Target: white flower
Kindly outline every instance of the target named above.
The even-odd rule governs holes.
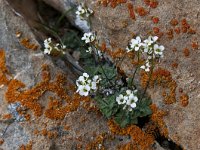
[[[82,96],[88,96],[90,90],[90,86],[88,85],[80,85],[76,92],[77,92]]]
[[[89,94],[91,91],[94,92],[96,91],[98,87],[97,86],[98,82],[99,84],[100,79],[98,75],[94,76],[92,80],[90,78],[88,74],[87,73],[83,73],[83,75],[79,77],[76,81],[76,84],[78,88],[76,92],[80,94],[81,96],[85,96],[89,95]]]
[[[87,33],[84,33],[84,36],[80,39],[83,40],[85,41],[85,43],[89,43],[93,42],[96,38],[95,34],[91,32]]]
[[[131,108],[136,108],[136,103],[133,103],[129,106],[131,106]]]
[[[130,45],[126,48],[127,52],[129,52],[133,50],[138,51],[142,45],[141,40],[141,39],[138,35],[136,38],[131,40]]]
[[[93,15],[93,10],[90,9],[85,7],[82,3],[81,5],[78,6],[77,9],[76,13],[77,17],[81,18],[79,19],[84,19],[88,18],[92,13]]]
[[[97,75],[96,74],[93,78],[93,81],[97,83],[99,83],[101,80],[101,78]]]
[[[120,105],[124,104],[122,105],[124,105],[123,108],[123,109],[127,109],[129,111],[133,111],[131,110],[137,106],[136,102],[137,104],[138,99],[137,94],[136,96],[137,90],[132,91],[130,90],[126,90],[126,95],[123,95],[121,94],[117,97],[116,98],[117,103]]]
[[[148,46],[150,46],[158,40],[158,37],[157,36],[151,37],[153,36],[149,36],[148,39],[144,40],[144,43]]]
[[[126,90],[126,94],[129,95],[133,92],[130,90]]]
[[[49,48],[45,48],[44,50],[44,54],[50,54],[52,49],[50,46]]]
[[[137,102],[138,101],[138,97],[132,93],[129,95],[129,100],[134,100],[134,102]]]
[[[116,96],[116,100],[119,105],[127,103],[126,102],[126,100],[125,100],[123,95],[121,93],[117,98]]]
[[[142,69],[146,71],[147,72],[151,71],[150,70],[150,64],[148,58],[146,62],[146,63],[140,67]]]
[[[64,54],[66,53],[63,51],[66,47],[67,46],[57,43],[56,44],[52,42],[51,38],[47,38],[49,39],[45,39],[44,42],[44,54],[52,54],[50,53],[54,50],[62,52]]]
[[[97,88],[97,83],[95,82],[91,82],[91,89],[96,90]]]
[[[89,47],[87,51],[86,49],[86,52],[91,53],[92,51],[92,47]]]
[[[131,107],[131,108],[135,108],[136,106],[136,101],[135,103],[134,99],[128,99],[127,103],[125,103]]]
[[[154,53],[159,56],[162,57],[163,57],[163,52],[165,48],[163,47],[165,46],[160,45],[162,46],[160,46],[156,44],[154,46]]]

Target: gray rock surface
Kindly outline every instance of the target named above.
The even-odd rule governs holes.
[[[200,55],[200,51],[199,47],[195,49],[192,45],[193,42],[200,44],[200,0],[159,0],[159,4],[157,8],[153,9],[145,5],[143,1],[127,1],[133,4],[134,9],[140,6],[144,7],[148,12],[147,16],[142,17],[135,13],[136,17],[136,21],[131,19],[127,8],[127,4],[121,4],[112,9],[109,4],[107,7],[100,5],[98,1],[87,0],[89,1],[84,1],[87,5],[89,7],[95,11],[94,16],[91,18],[92,22],[92,31],[96,31],[98,36],[102,41],[106,41],[107,46],[113,49],[122,48],[124,50],[133,34],[135,35],[139,35],[145,38],[152,32],[153,27],[158,27],[164,35],[160,39],[160,43],[165,46],[164,58],[159,65],[161,67],[166,69],[171,72],[173,79],[177,82],[176,95],[176,103],[170,105],[166,105],[163,103],[162,88],[156,87],[153,89],[149,90],[153,100],[159,107],[170,112],[165,118],[165,121],[169,131],[169,138],[178,144],[180,144],[184,149],[195,150],[200,149],[200,133],[198,132],[200,129],[199,113],[200,89],[200,73],[199,69],[200,65],[199,61]],[[82,1],[70,0],[44,0],[62,12],[69,9],[69,5],[73,6],[78,4]],[[189,103],[186,107],[182,107],[180,98],[181,92],[183,88],[183,92],[189,96]],[[186,19],[191,29],[197,30],[194,35],[190,29],[189,33],[183,33],[184,28],[182,28],[184,23],[180,22],[184,19]],[[160,20],[158,24],[154,24],[152,21],[152,16],[158,17]],[[169,23],[173,19],[177,19],[179,24],[175,27]],[[124,66],[124,70],[130,75],[132,69],[127,66]],[[177,33],[173,30],[180,26],[181,33]],[[189,57],[186,51],[184,52],[185,47],[189,49]],[[173,37],[171,40],[170,30],[172,29],[173,33]],[[171,67],[175,64],[178,67]],[[73,18],[71,21],[74,22]]]
[[[41,67],[46,63],[49,67],[52,80],[50,82],[54,81],[56,76],[61,73],[67,78],[67,82],[73,85],[73,81],[75,81],[76,77],[69,67],[64,65],[66,64],[60,60],[54,63],[51,58],[43,54],[40,50],[40,46],[28,25],[23,18],[15,14],[5,0],[0,0],[0,50],[4,49],[6,58],[6,66],[9,72],[6,76],[10,79],[9,85],[0,85],[0,132],[0,149],[7,150],[15,150],[20,148],[38,150],[54,150],[59,149],[63,150],[81,149],[85,149],[86,145],[95,141],[96,138],[102,134],[106,133],[111,135],[107,125],[107,120],[98,113],[100,112],[89,111],[83,108],[82,105],[73,111],[66,113],[63,120],[53,120],[46,117],[45,113],[50,102],[49,96],[50,97],[60,98],[54,92],[47,91],[37,98],[37,103],[42,107],[42,111],[41,115],[37,116],[34,115],[37,104],[31,109],[27,110],[27,107],[16,108],[20,105],[18,102],[8,103],[8,98],[12,92],[8,92],[10,86],[12,82],[17,81],[24,83],[26,87],[15,90],[10,88],[16,92],[9,100],[17,99],[25,91],[29,91],[42,81],[42,77],[46,77],[48,73],[47,71],[42,72]],[[106,142],[105,149],[115,149],[119,144],[123,144],[131,140],[126,136],[121,137],[116,135],[115,138]],[[31,43],[33,43],[39,46],[38,50],[34,50],[28,49],[21,45],[20,40],[24,38],[29,38]],[[20,102],[26,101],[28,94],[24,94],[25,98],[21,98]],[[16,31],[22,33],[20,38],[16,37]],[[33,98],[37,97],[33,91],[29,96]],[[12,119],[5,117],[8,114],[12,114]],[[27,117],[19,114],[23,112],[29,116]],[[72,99],[72,104],[75,104],[71,96],[69,99]],[[62,105],[70,105],[63,102],[62,102]],[[0,70],[0,74],[2,77],[2,70]],[[69,88],[67,83],[65,89]],[[2,56],[0,62],[2,63],[3,59]],[[102,146],[97,143],[96,146]],[[59,84],[59,88],[63,85]],[[87,104],[82,102],[79,104]],[[54,115],[53,111],[50,115]],[[124,141],[119,141],[120,138]],[[2,138],[4,142],[2,144]],[[27,121],[23,120],[27,119]]]

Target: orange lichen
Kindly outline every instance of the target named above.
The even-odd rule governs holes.
[[[97,149],[105,150],[105,147],[103,145],[104,140],[107,138],[107,134],[103,133],[99,135],[98,135],[95,140],[87,144],[85,150],[99,150]]]
[[[156,0],[144,0],[144,3],[152,8],[156,8],[158,5],[158,1]]]
[[[157,27],[153,27],[153,31],[156,35],[157,34],[160,32],[160,29]]]
[[[64,119],[65,115],[70,112],[73,111],[77,110],[77,109],[79,106],[81,101],[83,101],[83,99],[80,95],[76,94],[75,94],[69,99],[66,100],[71,102],[66,105],[67,106],[62,106],[62,103],[60,101],[51,99],[51,102],[50,100],[49,105],[45,112],[45,116],[51,119]]]
[[[104,4],[102,5],[106,7],[107,6],[110,4],[111,7],[114,8],[118,5],[124,3],[128,2],[126,1],[128,0],[101,0],[101,3]]]
[[[154,140],[153,136],[150,135],[145,133],[144,131],[137,126],[135,125],[131,125],[125,128],[120,128],[113,120],[109,120],[108,122],[108,126],[109,126],[111,132],[115,134],[122,135],[130,135],[132,139],[137,145],[141,150],[145,150],[147,149],[153,144]]]
[[[182,24],[181,29],[183,33],[187,33],[190,28],[190,26],[187,21],[186,19],[182,19],[181,22],[181,26]],[[192,31],[194,30],[190,30],[190,32],[194,33]]]
[[[169,39],[173,39],[174,35],[173,34],[173,29],[168,29],[167,33],[166,31],[167,36]]]
[[[139,150],[136,144],[132,142],[129,142],[129,143],[119,146],[118,145],[118,150]]]
[[[137,6],[136,11],[139,15],[140,16],[146,16],[148,13],[145,9],[144,7],[138,7]]]
[[[193,41],[191,45],[193,49],[198,49],[199,47],[198,43],[194,41]]]
[[[195,29],[191,29],[191,27],[188,31],[189,34],[196,34],[196,30]]]
[[[26,145],[21,145],[19,149],[22,150],[32,150],[32,141],[31,141]]]
[[[186,107],[189,103],[189,96],[187,94],[183,94],[180,96],[180,100],[181,106]]]
[[[42,114],[42,110],[43,106],[38,102],[41,96],[45,94],[45,92],[50,91],[56,94],[61,100],[52,100],[51,98],[47,109],[45,112],[46,117],[50,118],[51,119],[63,119],[68,112],[75,111],[79,106],[81,101],[88,101],[88,97],[81,98],[78,94],[74,94],[68,95],[67,93],[76,91],[75,90],[75,88],[71,83],[67,83],[67,79],[65,75],[61,74],[57,75],[55,80],[51,81],[50,69],[47,64],[42,66],[41,80],[42,79],[43,80],[30,89],[26,90],[22,89],[25,88],[25,84],[20,81],[15,79],[9,80],[7,78],[5,74],[8,72],[6,67],[5,64],[5,52],[2,50],[0,50],[0,73],[1,77],[0,79],[0,83],[7,84],[9,85],[5,94],[5,97],[8,102],[9,103],[20,102],[22,106],[24,106],[29,109],[33,111],[35,116],[41,116]],[[22,115],[27,119],[25,120],[30,120],[30,115],[25,113],[27,112],[23,110],[18,110],[18,113]],[[63,99],[66,104],[66,106],[62,106],[62,101]]]
[[[35,129],[33,132],[34,135],[39,135],[39,130]]]
[[[188,57],[190,54],[190,52],[188,48],[184,48],[183,52],[185,57]]]
[[[106,49],[106,43],[104,41],[101,45],[101,50],[102,52],[106,52],[107,47]]]
[[[152,17],[152,20],[154,24],[157,24],[159,22],[159,18],[157,17]]]
[[[176,34],[180,34],[181,30],[180,27],[178,27],[174,29],[174,31]]]
[[[39,46],[35,44],[31,44],[30,41],[30,39],[26,38],[24,38],[20,41],[21,45],[22,45],[28,49],[35,50],[37,50]]]
[[[118,49],[114,51],[113,51],[109,49],[107,49],[107,52],[112,59],[114,59],[121,58],[125,55],[126,51],[122,49]]]
[[[173,52],[177,52],[177,48],[175,47],[173,47],[172,50]]]
[[[174,62],[171,64],[172,68],[176,69],[174,68],[178,68],[178,63]]]
[[[6,120],[8,119],[11,119],[12,117],[12,115],[10,114],[5,114],[1,117]]]
[[[4,139],[0,139],[0,144],[1,146],[4,142]]]
[[[155,104],[152,104],[150,107],[152,111],[153,112],[151,116],[151,121],[152,119],[153,123],[155,123],[158,128],[161,135],[165,137],[168,137],[168,130],[163,119],[163,117],[167,115],[167,112],[163,111],[164,110],[159,110]]]
[[[58,136],[58,132],[56,131],[48,131],[47,133],[47,137],[50,139],[57,138]]]
[[[154,87],[155,85],[155,84],[164,88],[165,89],[170,89],[167,91],[169,91],[164,98],[164,103],[167,104],[171,104],[175,102],[176,102],[176,95],[175,93],[177,85],[175,81],[173,80],[170,72],[164,69],[160,68],[159,68],[153,72],[152,77],[149,82],[149,75],[145,72],[141,72],[141,84],[144,89],[146,87],[148,82],[150,87]]]
[[[9,73],[6,66],[5,53],[6,52],[2,49],[0,49],[0,85],[7,85],[9,83],[9,79],[7,77],[8,73]]]
[[[174,26],[178,25],[178,20],[176,19],[172,19],[170,22],[171,25]]]
[[[158,5],[158,1],[154,0],[151,0],[150,5],[151,8],[156,8]]]
[[[17,31],[15,34],[17,38],[20,38],[22,34],[20,31]]]
[[[67,92],[64,87],[67,81],[65,76],[61,74],[57,75],[56,80],[52,82],[50,82],[51,79],[49,70],[48,66],[44,65],[42,68],[42,81],[36,85],[36,86],[31,89],[24,91],[21,90],[21,89],[26,87],[25,86],[22,82],[15,79],[12,80],[8,86],[8,89],[5,95],[6,98],[9,103],[17,102],[21,102],[22,105],[34,111],[35,116],[41,116],[42,112],[42,106],[37,102],[42,95],[47,91],[51,91],[57,94],[57,96],[63,99],[67,102],[68,102],[68,105],[64,107],[61,107],[61,102],[59,105],[57,100],[57,103],[50,101],[49,106],[45,112],[45,114],[48,118],[55,119],[63,119],[66,113],[77,109],[79,105],[80,99],[77,95],[73,95],[71,99],[71,96],[67,95]],[[56,106],[52,107],[50,107],[54,105]],[[22,91],[19,92],[19,89]]]
[[[131,19],[135,20],[135,15],[133,5],[132,3],[128,3],[127,5],[129,13]]]
[[[46,136],[47,136],[48,132],[46,128],[41,131],[41,135]]]

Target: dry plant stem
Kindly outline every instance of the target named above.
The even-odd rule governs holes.
[[[139,67],[139,65],[138,65],[135,70],[133,76],[131,80],[131,85],[133,85],[136,90],[136,87],[134,83],[133,84],[135,76]],[[138,60],[138,64],[140,60],[140,54],[138,50],[137,54]]]
[[[126,52],[122,58],[121,60],[120,58],[118,62],[116,62],[116,66],[121,65],[125,58],[127,54]]]

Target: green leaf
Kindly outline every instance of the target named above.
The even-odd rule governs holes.
[[[100,108],[100,109],[104,116],[107,116],[105,117],[109,118],[116,113],[116,112],[118,108],[115,100],[115,95],[112,95],[105,99],[100,96],[98,96],[95,98]]]

